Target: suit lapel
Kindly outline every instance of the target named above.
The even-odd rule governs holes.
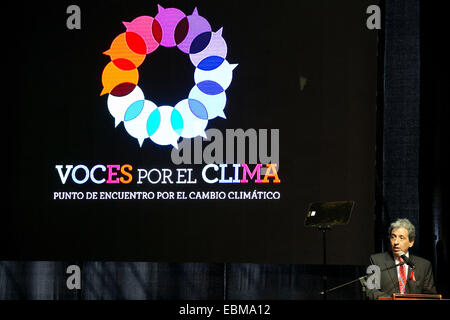
[[[399,287],[397,271],[397,268],[393,268],[387,271],[391,279],[395,293],[400,291]],[[386,260],[386,268],[391,267],[395,265],[395,261],[393,257],[390,253],[387,253]]]
[[[412,274],[413,270],[411,267],[408,267],[408,272],[406,286],[406,293],[412,293],[411,290],[410,285],[411,281],[416,281],[410,279],[413,278],[411,274]],[[413,255],[410,255],[410,259],[415,265],[415,260]]]

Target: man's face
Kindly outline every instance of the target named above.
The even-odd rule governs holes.
[[[409,234],[406,228],[402,227],[398,227],[400,228],[393,229],[390,236],[391,247],[394,254],[394,255],[398,256],[401,251],[405,253],[413,246],[414,242],[409,240]]]

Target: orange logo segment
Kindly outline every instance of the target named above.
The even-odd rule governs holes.
[[[125,83],[134,84],[132,85],[137,85],[139,77],[139,71],[135,68],[131,70],[124,70],[120,68],[112,61],[105,66],[102,75],[102,79],[103,89],[100,95],[103,95],[111,92],[114,88],[120,84]]]

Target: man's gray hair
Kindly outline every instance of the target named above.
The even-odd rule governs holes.
[[[405,228],[408,232],[408,237],[410,242],[415,240],[415,227],[408,219],[404,218],[401,219],[398,219],[390,224],[389,232],[389,236],[391,235],[392,231],[393,230],[401,227]]]

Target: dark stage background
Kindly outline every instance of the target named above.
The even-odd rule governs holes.
[[[439,292],[448,297],[450,293],[448,273],[448,201],[449,197],[447,144],[443,137],[448,136],[448,108],[447,85],[448,65],[441,36],[445,30],[444,11],[418,0],[380,1],[383,17],[382,30],[377,32],[378,48],[376,135],[376,165],[374,170],[375,226],[363,230],[372,238],[370,252],[389,250],[386,231],[390,222],[398,217],[407,217],[416,225],[418,236],[412,252],[432,261]],[[73,256],[62,261],[16,261],[32,257],[27,249],[38,249],[37,253],[46,255],[45,248],[58,248],[79,239],[75,232],[68,233],[70,240],[64,239],[63,243],[39,249],[39,245],[23,246],[27,241],[23,234],[17,234],[18,228],[6,230],[23,218],[2,211],[1,255],[4,261],[0,261],[0,299],[9,299],[217,299],[320,299],[322,265],[318,255],[314,264],[299,264],[296,260],[297,251],[288,264],[264,263],[242,263],[89,261],[77,259],[76,248]],[[327,270],[329,288],[364,274],[367,260],[354,265],[339,262],[338,256],[350,250],[344,246],[332,246],[327,255],[333,261]],[[78,264],[83,272],[82,290],[66,290],[66,267],[71,264]],[[361,289],[358,283],[328,295],[330,299],[362,299]],[[20,138],[8,135],[9,148],[17,155]],[[312,230],[309,235],[311,244],[320,247],[320,236]],[[8,197],[14,197],[20,181],[13,178]],[[365,23],[365,8],[371,3],[361,2],[361,29]],[[33,224],[29,221],[23,230],[33,231]],[[329,233],[334,243],[340,231]],[[23,238],[20,246],[11,240]],[[281,166],[289,166],[287,158]],[[8,163],[8,167],[14,169],[14,163]],[[298,227],[303,219],[298,218]]]
[[[7,244],[1,252],[1,259],[120,261],[292,263],[315,264],[322,263],[322,240],[320,232],[303,226],[309,202],[351,200],[356,202],[349,225],[337,227],[328,235],[329,264],[361,265],[374,248],[373,236],[368,231],[374,228],[374,175],[376,112],[377,47],[376,32],[366,28],[366,11],[369,1],[354,0],[343,5],[334,1],[288,1],[266,2],[262,5],[257,1],[180,1],[161,2],[162,7],[177,7],[189,16],[196,6],[200,15],[206,17],[215,31],[223,27],[223,36],[228,45],[227,60],[238,65],[233,72],[233,80],[227,91],[226,119],[216,118],[209,121],[207,128],[216,128],[225,135],[227,129],[257,129],[279,130],[279,156],[271,160],[278,163],[281,183],[209,184],[202,181],[201,171],[204,164],[172,164],[170,146],[160,146],[147,139],[142,146],[125,131],[123,123],[116,127],[106,105],[107,96],[100,96],[102,71],[111,59],[102,52],[108,50],[114,38],[126,30],[121,21],[131,21],[140,15],[157,15],[157,3],[146,1],[100,1],[81,4],[81,30],[67,30],[65,11],[69,3],[28,5],[24,10],[17,37],[19,82],[17,87],[18,107],[12,109],[10,118],[16,127],[11,151],[12,167],[9,172],[12,196],[4,200],[8,205],[2,226],[2,242]],[[161,47],[148,55],[139,70],[139,84],[148,99],[159,105],[173,105],[188,95],[191,87],[193,67],[188,58],[176,48]],[[54,200],[54,192],[151,191],[189,192],[194,191],[250,191],[279,192],[279,200]],[[130,185],[97,185],[89,181],[79,186],[69,178],[63,185],[55,166],[80,165],[90,168],[98,164],[130,164],[135,169]],[[193,168],[197,184],[137,184],[137,169],[167,168],[174,171],[179,168]],[[246,162],[251,168],[255,165],[247,154]],[[268,152],[278,142],[271,138]],[[247,152],[252,147],[248,141]]]

